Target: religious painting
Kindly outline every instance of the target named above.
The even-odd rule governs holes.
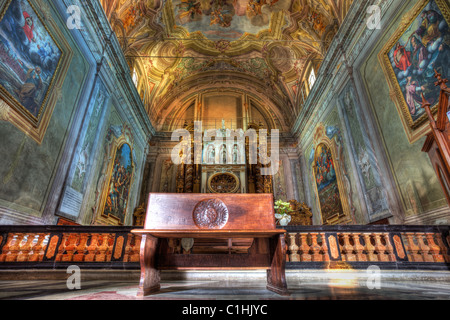
[[[114,159],[110,180],[108,187],[108,192],[105,205],[103,212],[103,216],[112,217],[118,220],[120,225],[124,223],[127,209],[130,188],[132,181],[134,166],[133,167],[132,152],[130,147],[126,142],[117,149]]]
[[[47,29],[39,15],[30,2],[26,0],[9,0],[3,8],[0,17],[0,75],[0,87],[1,97],[10,103],[18,112],[35,126],[38,125],[45,111],[46,103],[62,58],[63,52]]]
[[[320,205],[322,216],[322,220],[325,221],[331,217],[345,214],[344,213],[341,200],[334,160],[330,148],[324,144],[320,144],[316,149],[315,154],[315,159],[313,164],[314,170],[314,174]]]
[[[247,33],[252,34],[256,34],[269,28],[269,24],[272,12],[278,12],[289,7],[292,0],[188,0],[174,0],[173,5],[175,24],[186,28],[189,33],[200,32],[210,39],[223,40],[235,40]]]
[[[422,1],[403,19],[400,27],[383,49],[379,57],[391,88],[395,93],[395,100],[411,143],[424,134],[413,135],[426,122],[427,116],[422,106],[423,96],[435,109],[439,99],[439,87],[435,86],[435,71],[440,72],[444,78],[450,77],[450,55],[449,6],[447,1],[443,0]]]

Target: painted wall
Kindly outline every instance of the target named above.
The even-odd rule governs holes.
[[[57,30],[64,38],[71,53],[72,58],[61,89],[45,135],[41,145],[33,140],[22,130],[5,121],[0,121],[0,134],[2,141],[0,148],[0,224],[54,224],[62,217],[80,224],[116,224],[131,225],[133,212],[138,205],[144,160],[151,128],[147,118],[142,117],[145,112],[128,72],[128,66],[122,56],[106,53],[102,59],[103,44],[106,40],[101,38],[102,32],[90,25],[96,21],[84,19],[89,15],[82,11],[84,27],[79,30],[68,30],[66,23],[66,4],[74,4],[85,10],[90,10],[89,6],[76,0],[65,2],[58,1],[54,3],[38,0],[31,0],[55,22]],[[123,142],[128,144],[132,150],[130,159],[133,165],[133,174],[125,195],[120,194],[120,200],[126,210],[120,214],[118,222],[108,216],[103,216],[106,196],[110,190],[109,184],[116,152]],[[122,52],[117,42],[111,41],[109,51]],[[98,61],[104,62],[96,74]],[[96,18],[107,20],[99,13]],[[100,9],[100,3],[93,3]]]
[[[391,98],[388,84],[377,57],[379,53],[400,25],[401,20],[412,8],[416,2],[408,1],[404,7],[398,13],[390,25],[383,28],[383,35],[373,49],[359,69],[372,111],[374,116],[374,120],[381,133],[382,142],[387,156],[391,171],[395,181],[407,219],[426,215],[430,212],[447,206],[436,175],[426,153],[421,152],[425,138],[421,138],[416,142],[410,144],[401,122],[400,116]]]
[[[100,140],[95,155],[95,161],[89,182],[89,186],[86,191],[80,218],[83,224],[114,224],[114,221],[103,215],[105,206],[106,198],[110,190],[110,182],[113,169],[111,161],[114,161],[114,155],[117,150],[119,139],[129,145],[132,150],[133,173],[130,187],[126,198],[120,200],[127,202],[126,212],[124,212],[125,219],[119,223],[126,225],[132,224],[132,217],[134,209],[138,206],[137,202],[142,174],[142,160],[144,156],[144,152],[142,144],[136,139],[129,125],[120,115],[115,106],[111,103],[105,115],[105,123],[101,130]]]
[[[56,10],[50,3],[44,7],[50,10],[50,14],[68,43],[73,53],[71,62],[42,143],[39,144],[9,122],[0,121],[0,136],[2,142],[0,148],[0,212],[0,224],[23,223],[40,223],[54,177],[62,155],[74,114],[83,92],[83,86],[89,72],[89,65],[65,26],[65,22],[61,20]]]
[[[317,120],[312,131],[313,133],[322,124],[325,128],[327,137],[335,144],[337,152],[335,162],[339,162],[339,168],[343,184],[342,188],[339,190],[347,200],[349,208],[349,218],[356,224],[368,224],[367,219],[361,209],[361,204],[358,196],[357,189],[356,177],[350,162],[349,153],[349,144],[344,134],[342,121],[339,116],[338,106],[332,102],[328,107],[327,114]],[[314,161],[314,155],[316,150],[316,146],[312,136],[305,136],[302,144],[304,149],[304,154],[306,181],[309,197],[306,202],[312,209],[313,215],[313,220],[314,224],[322,224],[322,218],[320,214],[319,203],[315,185],[316,181],[312,166]]]

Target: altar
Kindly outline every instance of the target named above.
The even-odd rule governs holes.
[[[245,140],[227,139],[229,134],[224,127],[217,132],[220,134],[216,140],[204,143],[202,155],[201,178],[201,193],[247,193],[246,172]]]

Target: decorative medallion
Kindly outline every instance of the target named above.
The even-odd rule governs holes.
[[[211,192],[216,193],[236,193],[239,189],[240,186],[239,179],[235,174],[228,172],[224,172],[222,173],[217,173],[211,176],[208,180],[208,188]]]
[[[195,223],[199,228],[204,229],[221,229],[227,224],[228,220],[228,208],[221,200],[217,199],[210,199],[199,202],[196,206],[193,212],[193,218]]]

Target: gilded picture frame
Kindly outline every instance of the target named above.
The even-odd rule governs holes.
[[[320,216],[320,220],[324,226],[325,225],[345,224],[351,222],[350,212],[351,212],[344,181],[343,178],[343,174],[340,169],[342,165],[337,156],[338,152],[334,141],[327,137],[324,124],[320,124],[317,128],[314,135],[314,160],[311,166],[312,179],[314,192],[317,200],[317,206]],[[317,164],[317,160],[319,156],[318,152],[318,147],[322,145],[330,150],[334,165],[336,180],[336,184],[339,191],[339,198],[342,208],[342,212],[331,215],[326,215],[323,211],[321,204],[321,199],[316,179]]]
[[[117,153],[124,145],[128,145],[130,151],[131,171],[131,177],[128,183],[129,189],[131,189],[134,183],[135,165],[133,158],[133,145],[126,139],[125,135],[123,135],[115,140],[112,145],[112,155],[108,164],[108,170],[107,168],[108,175],[106,180],[106,184],[103,185],[101,197],[100,208],[96,221],[97,223],[111,225],[124,225],[127,219],[129,208],[130,190],[128,190],[128,193],[125,199],[126,203],[123,209],[123,218],[121,218],[108,212],[107,211],[107,203],[109,200],[109,196],[111,192],[111,183],[113,182],[113,178],[115,169],[115,161],[117,157]]]
[[[390,95],[396,107],[409,142],[413,143],[429,132],[428,118],[422,107],[422,93],[428,102],[432,103],[432,112],[436,112],[439,93],[434,87],[434,70],[437,66],[436,61],[440,53],[445,49],[445,53],[440,56],[448,56],[450,31],[448,27],[450,19],[450,7],[447,0],[420,0],[402,19],[397,29],[378,54],[378,58],[390,89]],[[431,26],[432,19],[436,19],[434,31],[445,30],[440,34],[436,34],[432,40],[426,26]]]
[[[51,13],[51,10],[46,3],[41,3],[34,0],[7,0],[0,8],[0,71],[3,75],[0,84],[0,116],[1,120],[10,122],[38,143],[42,143],[44,137],[56,103],[60,96],[61,89],[71,61],[73,53],[65,37],[61,32]]]

